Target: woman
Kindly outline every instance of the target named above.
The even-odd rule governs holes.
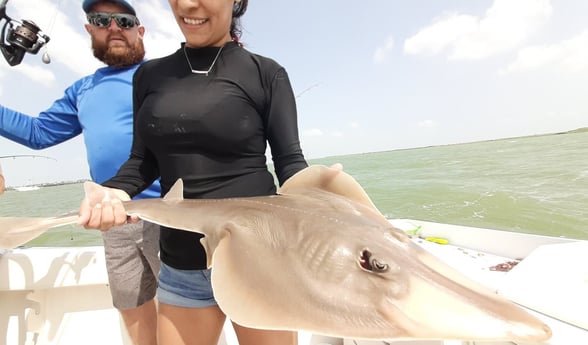
[[[175,54],[145,63],[136,72],[133,83],[135,133],[131,155],[115,177],[102,184],[122,199],[133,197],[160,176],[163,195],[179,177],[184,180],[184,198],[200,198],[245,197],[276,194],[276,187],[266,165],[266,144],[270,145],[276,174],[280,184],[307,165],[301,150],[298,136],[295,98],[285,70],[273,60],[250,53],[239,44],[239,19],[247,9],[248,0],[168,0],[186,41]],[[226,318],[214,300],[204,251],[199,242],[201,235],[162,227],[160,240],[162,265],[157,294],[159,305],[158,328],[160,344],[196,344],[216,345]],[[104,229],[126,222],[123,206],[117,199],[94,205],[85,199],[80,210],[80,221],[85,227]],[[265,331],[233,325],[241,345],[264,345],[297,344],[295,332]]]

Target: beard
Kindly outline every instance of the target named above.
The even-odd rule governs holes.
[[[107,42],[99,42],[92,38],[92,47],[94,56],[99,60],[111,67],[128,67],[140,63],[144,58],[145,52],[143,40],[139,39],[133,44],[128,44],[124,46],[109,47]]]

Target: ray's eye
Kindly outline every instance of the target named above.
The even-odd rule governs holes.
[[[376,258],[375,259],[369,249],[363,249],[360,255],[359,263],[362,268],[369,271],[376,273],[381,273],[388,272],[389,268],[388,264],[380,261]]]

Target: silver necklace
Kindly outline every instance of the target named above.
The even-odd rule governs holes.
[[[199,70],[193,69],[186,52],[186,46],[184,45],[183,49],[186,60],[192,73],[195,74],[203,75],[208,76],[214,66],[222,51],[224,47],[224,45],[220,47],[212,63],[208,69],[209,70]]]

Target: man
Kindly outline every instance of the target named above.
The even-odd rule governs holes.
[[[129,156],[132,139],[132,76],[144,58],[143,34],[145,30],[137,18],[135,10],[129,2],[122,0],[84,0],[82,7],[87,14],[88,23],[85,27],[91,38],[94,57],[108,65],[75,82],[66,89],[63,97],[55,101],[51,107],[36,117],[29,116],[0,106],[0,135],[34,149],[40,149],[58,144],[83,133],[91,178],[100,183],[115,175],[119,167]],[[103,233],[107,269],[114,305],[120,312],[130,336],[135,344],[156,344],[156,308],[154,300],[157,285],[159,236],[158,226],[146,223],[129,224],[113,228]],[[160,197],[160,187],[157,183],[137,197]]]

